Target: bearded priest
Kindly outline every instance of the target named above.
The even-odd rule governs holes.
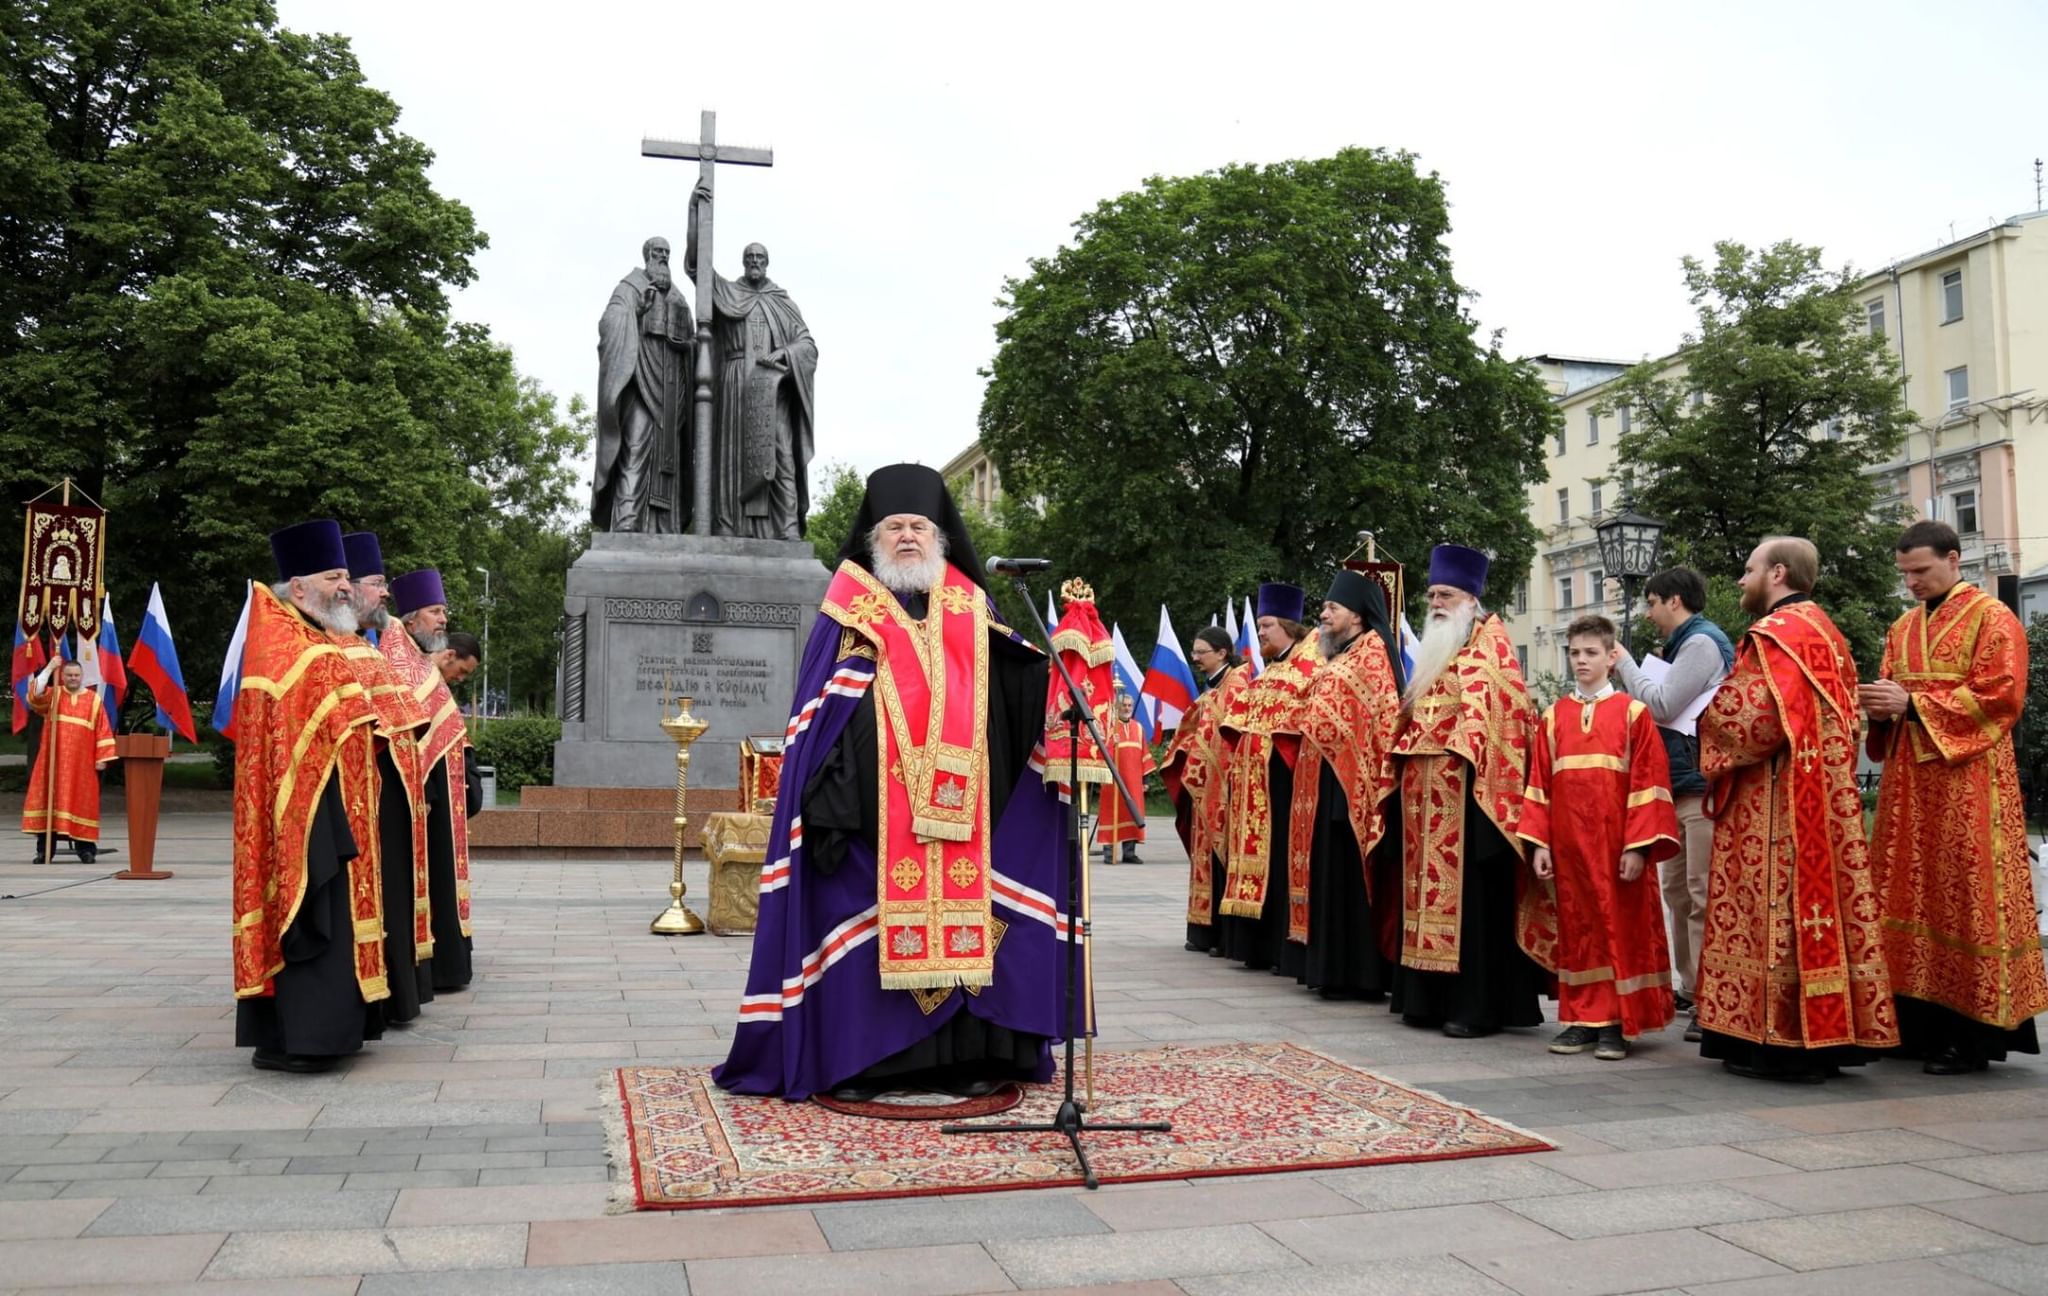
[[[1451,1038],[1471,1038],[1544,1022],[1539,1001],[1556,948],[1554,904],[1528,867],[1517,835],[1530,737],[1537,717],[1502,620],[1482,606],[1490,559],[1479,551],[1446,543],[1431,552],[1427,620],[1403,700],[1408,713],[1394,749],[1401,761],[1400,802],[1403,835],[1401,956],[1391,1005],[1409,1026],[1441,1028]]]
[[[986,592],[971,540],[941,476],[929,467],[898,463],[872,474],[799,668],[760,898],[753,955],[732,1049],[713,1079],[728,1090],[800,1101],[825,1090],[852,1102],[897,1089],[983,1095],[1006,1081],[1051,1078],[1050,1039],[1064,1030],[1064,957],[1054,927],[1066,914],[1067,848],[1061,802],[1041,776],[1048,661],[1003,621]]]

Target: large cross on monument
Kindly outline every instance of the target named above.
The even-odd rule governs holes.
[[[711,455],[714,290],[713,229],[715,202],[706,204],[698,217],[695,307],[697,318],[697,338],[693,416],[693,481],[692,534],[711,535]],[[773,165],[772,150],[717,144],[714,110],[702,111],[699,140],[686,142],[643,137],[642,156],[700,161],[700,185],[714,193],[715,164],[722,163],[767,167]]]

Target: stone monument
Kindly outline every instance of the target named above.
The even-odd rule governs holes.
[[[566,575],[559,703],[564,732],[554,755],[558,787],[657,788],[674,784],[675,745],[660,727],[662,699],[688,693],[710,729],[693,748],[692,777],[700,788],[737,788],[740,746],[748,736],[783,733],[801,652],[830,574],[803,537],[817,348],[789,296],[766,279],[766,250],[749,248],[742,281],[720,280],[712,270],[712,179],[716,162],[771,166],[770,152],[716,144],[714,114],[706,112],[698,142],[643,141],[643,155],[695,159],[702,167],[689,212],[695,311],[665,284],[669,245],[655,238],[642,249],[645,266],[618,285],[600,328],[600,390],[618,389],[615,434],[607,441],[601,397],[598,470],[593,482],[593,542]]]

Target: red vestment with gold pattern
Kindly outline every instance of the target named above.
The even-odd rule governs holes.
[[[49,831],[77,842],[98,843],[100,827],[98,764],[115,758],[114,737],[98,689],[84,688],[73,694],[59,685],[29,698],[29,705],[44,718],[45,729],[38,747],[23,810],[21,831],[41,837]]]
[[[1248,918],[1261,917],[1269,889],[1271,868],[1276,858],[1285,870],[1291,797],[1276,807],[1273,801],[1271,760],[1277,757],[1291,770],[1298,750],[1302,711],[1310,683],[1321,661],[1313,634],[1295,644],[1284,658],[1267,663],[1263,672],[1231,700],[1230,710],[1219,720],[1219,734],[1229,750],[1225,837],[1223,842],[1227,871],[1222,901],[1223,915]]]
[[[308,839],[329,782],[335,783],[356,854],[343,863],[351,933],[334,933],[331,939],[353,941],[353,971],[364,1003],[388,996],[375,810],[378,793],[373,734],[377,714],[338,643],[259,583],[252,587],[241,680],[236,702],[233,877],[233,963],[235,995],[242,999],[268,997],[286,961],[284,942],[308,890]]]
[[[1365,896],[1374,913],[1392,909],[1392,896],[1377,894],[1368,861],[1386,833],[1396,785],[1393,748],[1403,720],[1392,662],[1378,635],[1363,632],[1312,676],[1301,710],[1299,755],[1296,761],[1289,824],[1289,939],[1306,944],[1310,939],[1312,847],[1326,764],[1344,793],[1353,849],[1344,852],[1363,876]],[[1347,933],[1349,939],[1376,941],[1375,932]]]
[[[406,804],[410,868],[403,872],[408,884],[401,893],[391,883],[401,875],[396,861],[384,860],[386,882],[384,899],[387,924],[405,923],[409,910],[413,933],[410,947],[416,960],[430,959],[433,949],[430,921],[427,806],[425,788],[426,769],[420,762],[418,741],[431,718],[382,652],[358,635],[335,636],[377,715],[374,734],[379,754],[388,754]],[[385,633],[403,635],[403,627],[390,626]],[[385,805],[396,799],[387,792]]]
[[[1565,1026],[1620,1026],[1625,1039],[1661,1029],[1673,1020],[1672,963],[1657,883],[1657,866],[1680,850],[1668,763],[1661,737],[1643,702],[1612,691],[1594,702],[1569,694],[1545,712],[1535,732],[1518,831],[1524,841],[1552,852],[1557,916],[1558,1022]],[[1647,864],[1633,881],[1622,881],[1619,862],[1627,851],[1643,851]]]
[[[1892,1048],[1899,1042],[1857,780],[1856,668],[1846,641],[1818,603],[1803,600],[1782,603],[1745,632],[1731,673],[1699,721],[1701,768],[1710,785],[1705,804],[1715,829],[1697,1005],[1706,1056],[1742,1061],[1713,1037],[1775,1049]]]
[[[1104,714],[1098,721],[1114,753],[1117,772],[1124,785],[1142,807],[1145,795],[1144,777],[1154,771],[1155,765],[1141,727],[1135,719],[1120,722]],[[1104,784],[1101,790],[1101,805],[1094,838],[1096,848],[1125,842],[1138,843],[1145,841],[1145,824],[1142,818],[1133,821],[1124,800],[1113,785]]]
[[[1219,733],[1220,722],[1251,682],[1249,668],[1243,664],[1226,667],[1219,680],[1196,699],[1169,743],[1160,777],[1177,806],[1177,825],[1190,859],[1187,922],[1191,928],[1213,928],[1221,878],[1218,873],[1225,831],[1226,788],[1229,752]]]
[[[2010,609],[1967,581],[1955,586],[1932,613],[1919,605],[1896,620],[1889,633],[1879,674],[1902,685],[1913,700],[1909,717],[1871,726],[1868,753],[1885,764],[1872,841],[1872,860],[1881,907],[1885,959],[1896,996],[1938,1005],[1982,1025],[2015,1032],[2048,1007],[2048,992],[2012,734],[2025,702],[2029,661],[2025,631]],[[1900,1006],[1907,1045],[1915,1044],[1907,1008]]]
[[[381,635],[378,646],[391,665],[399,682],[411,690],[413,701],[428,716],[428,726],[417,742],[417,757],[423,780],[441,780],[449,811],[452,848],[456,924],[440,918],[444,937],[429,939],[430,952],[451,931],[465,938],[471,937],[469,860],[467,834],[465,761],[470,744],[460,710],[433,659],[420,650],[404,627],[394,623]]]

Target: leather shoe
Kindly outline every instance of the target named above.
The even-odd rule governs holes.
[[[977,1079],[944,1084],[938,1087],[944,1092],[957,1098],[974,1098],[983,1097],[995,1092],[1002,1082],[991,1079]]]
[[[1494,1028],[1477,1026],[1456,1020],[1445,1023],[1441,1031],[1446,1037],[1458,1039],[1471,1039],[1483,1037],[1495,1033]]]
[[[863,1085],[845,1084],[830,1090],[831,1097],[842,1102],[857,1103],[871,1102],[887,1090],[883,1086],[877,1085]]]
[[[1923,1066],[1923,1074],[1945,1076],[1969,1074],[1988,1069],[1988,1062],[1971,1057],[1956,1046],[1949,1046],[1941,1050],[1927,1060]]]
[[[331,1055],[302,1055],[259,1049],[253,1053],[252,1061],[255,1068],[294,1074],[315,1074],[327,1072],[334,1068],[337,1058]]]
[[[1703,1038],[1703,1033],[1699,1023],[1697,1010],[1695,1008],[1690,1015],[1683,1033],[1683,1040],[1687,1043],[1700,1043]]]

